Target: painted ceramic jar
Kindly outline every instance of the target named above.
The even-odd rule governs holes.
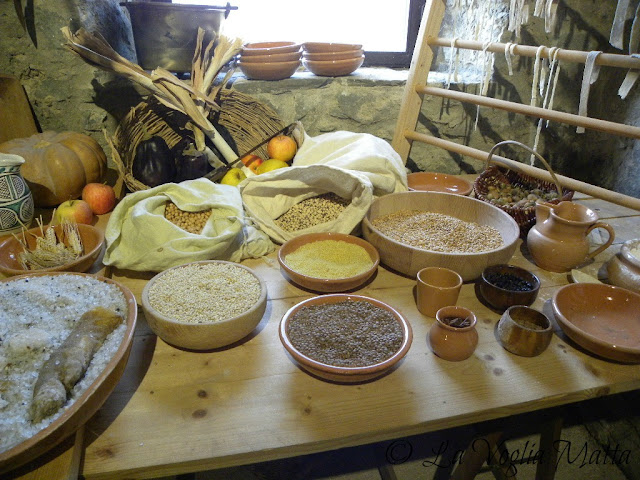
[[[478,334],[476,328],[477,319],[474,313],[464,307],[456,306],[448,306],[440,309],[436,314],[436,321],[431,328],[429,332],[429,341],[433,352],[441,358],[451,361],[461,361],[470,357],[475,350],[478,343]]]
[[[0,153],[0,236],[18,232],[22,230],[23,226],[29,228],[34,215],[34,204],[32,195],[28,186],[20,172],[20,167],[25,161],[22,157],[12,154]]]

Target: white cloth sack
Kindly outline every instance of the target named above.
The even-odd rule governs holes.
[[[323,164],[359,172],[367,177],[372,183],[374,196],[380,196],[391,193],[407,191],[407,175],[405,166],[400,156],[387,141],[370,134],[344,131],[325,133],[315,137],[305,136],[304,142],[294,158],[292,165],[298,166]]]
[[[218,259],[237,262],[245,258],[256,258],[270,253],[275,247],[266,234],[256,229],[245,216],[241,198],[237,187],[213,183],[205,178],[182,182],[164,184],[157,187],[128,194],[121,200],[112,213],[106,228],[106,249],[103,264],[125,269],[159,272],[171,267],[192,261]],[[168,221],[164,216],[165,206],[170,200],[180,209],[186,211],[200,211],[212,208],[212,213],[201,234],[192,234]]]
[[[368,177],[356,172],[328,165],[309,165],[283,168],[259,175],[249,177],[238,185],[246,212],[271,239],[278,243],[283,243],[300,234],[329,231],[349,234],[356,228],[368,210],[373,198],[373,187]],[[294,232],[285,231],[276,224],[275,220],[297,203],[308,198],[316,196],[330,192],[352,201],[337,219]]]

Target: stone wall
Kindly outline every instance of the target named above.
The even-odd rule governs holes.
[[[0,72],[18,76],[24,85],[42,129],[73,130],[89,133],[106,147],[102,131],[113,132],[119,120],[141,97],[129,82],[92,67],[64,48],[60,28],[69,24],[99,30],[120,53],[131,59],[135,57],[128,18],[115,0],[34,0],[37,49],[20,26],[11,2],[0,2],[0,30],[7,33],[0,38]],[[275,109],[285,122],[301,120],[310,136],[341,129],[371,133],[388,140],[392,137],[407,72],[373,68],[359,70],[355,75],[337,78],[323,78],[300,72],[290,79],[276,82],[248,81],[238,74],[234,79],[234,88],[254,96]],[[542,134],[540,150],[558,172],[640,197],[639,148],[636,141],[591,132],[578,136],[573,128],[551,124]],[[532,145],[535,124],[532,119],[483,108],[476,120],[477,108],[427,97],[419,121],[419,129],[487,150],[502,139],[513,139]],[[616,51],[607,44],[616,2],[597,2],[593,0],[565,0],[560,3],[557,30],[545,35],[540,19],[534,19],[524,28],[519,42],[588,50]],[[591,92],[589,115],[634,124],[640,114],[636,87],[624,103],[615,94],[625,72],[604,68]],[[514,62],[515,74],[509,77],[503,55],[496,55],[496,69],[489,92],[490,96],[529,103],[533,59],[520,58]],[[476,172],[485,168],[481,162],[416,143],[407,166],[413,169],[442,171],[447,173]],[[576,113],[583,65],[562,64],[560,83],[553,108]],[[478,87],[475,79],[469,78],[451,87],[475,93]],[[439,49],[436,59],[444,71],[448,62],[446,49]],[[430,76],[432,84],[442,85],[446,78],[446,72]],[[525,160],[527,156],[513,149],[504,154]],[[514,41],[511,34],[505,33],[501,41]]]

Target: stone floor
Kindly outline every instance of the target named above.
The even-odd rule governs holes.
[[[475,479],[486,480],[497,478],[534,480],[537,464],[547,454],[540,445],[539,426],[552,415],[561,416],[564,425],[557,446],[556,480],[640,480],[640,392],[631,392],[550,410],[511,417],[511,427],[505,431],[506,440],[502,443],[506,449],[493,468],[503,467],[504,476],[494,473],[486,463]],[[459,455],[469,443],[481,433],[495,431],[497,427],[496,422],[485,422],[473,427],[464,427],[357,447],[250,465],[165,478],[157,480],[423,480],[448,480],[451,469],[467,457]]]

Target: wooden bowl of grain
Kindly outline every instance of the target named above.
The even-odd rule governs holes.
[[[465,196],[435,192],[402,192],[379,197],[372,204],[362,223],[363,237],[379,251],[381,263],[404,275],[415,278],[418,271],[425,267],[446,267],[459,273],[465,282],[476,279],[488,265],[508,263],[515,250],[520,233],[518,225],[513,218],[503,211],[487,203]]]
[[[141,298],[141,303],[147,322],[154,333],[164,341],[174,346],[192,350],[207,350],[225,347],[242,339],[250,334],[260,322],[265,312],[267,300],[267,291],[265,283],[248,267],[232,262],[216,260],[187,263],[168,269],[154,276],[144,287]]]
[[[279,331],[281,341],[285,349],[302,369],[321,379],[341,383],[356,383],[374,380],[392,371],[407,353],[411,345],[413,336],[410,324],[398,311],[389,305],[376,299],[364,296],[345,294],[329,294],[315,297],[302,301],[287,311],[281,320]]]
[[[278,260],[282,271],[291,281],[309,290],[326,293],[345,292],[359,287],[369,280],[376,272],[379,262],[379,255],[375,247],[368,242],[356,236],[332,232],[320,232],[300,235],[284,243],[280,248],[278,254]]]

